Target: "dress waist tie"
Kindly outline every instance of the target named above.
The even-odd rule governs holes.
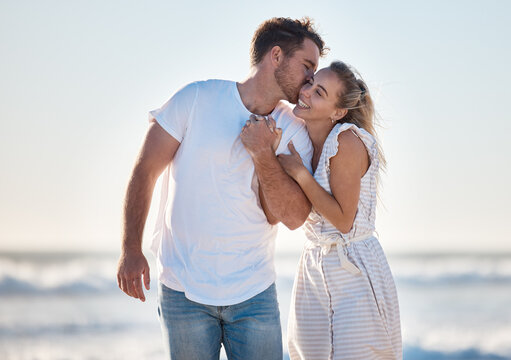
[[[337,249],[337,252],[340,262],[342,268],[355,275],[362,272],[351,262],[349,260],[347,256],[347,248],[351,243],[365,240],[374,236],[372,232],[356,236],[348,240],[344,239],[339,233],[334,233],[327,235],[320,236],[316,236],[315,241],[309,240],[309,244],[308,248],[319,246],[323,255],[327,255],[330,250],[332,245],[336,245]]]

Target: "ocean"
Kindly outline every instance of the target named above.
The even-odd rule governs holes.
[[[0,360],[53,359],[163,359],[164,355],[157,312],[154,258],[148,255],[152,268],[152,284],[145,303],[129,298],[118,289],[116,281],[117,254],[105,253],[0,253]],[[511,254],[390,254],[388,258],[395,278],[400,302],[404,349],[404,359],[422,360],[465,359],[511,359]],[[277,284],[283,329],[285,333],[294,271],[299,258],[299,252],[277,253],[276,262],[278,277]]]

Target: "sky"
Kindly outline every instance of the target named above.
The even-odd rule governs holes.
[[[380,137],[388,162],[377,215],[377,229],[384,249],[390,253],[415,252],[510,252],[511,241],[507,226],[510,220],[511,180],[508,139],[511,128],[509,116],[511,47],[511,1],[261,1],[249,3],[238,1],[0,1],[0,250],[31,251],[118,251],[120,244],[122,203],[129,175],[146,131],[148,111],[159,107],[178,89],[192,81],[215,78],[243,81],[249,71],[249,44],[254,31],[261,22],[275,16],[312,17],[331,52],[320,62],[320,68],[337,59],[353,65],[368,83],[381,119]],[[278,251],[298,250],[302,244],[302,232],[281,230],[278,240]],[[148,249],[157,205],[156,194],[145,232],[144,247]]]

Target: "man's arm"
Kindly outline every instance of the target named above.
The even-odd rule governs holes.
[[[251,122],[245,126],[241,134],[241,140],[254,161],[255,171],[258,177],[260,186],[260,194],[262,191],[261,203],[270,223],[277,218],[280,221],[290,229],[294,230],[302,225],[310,212],[311,204],[297,183],[284,171],[277,158],[272,147],[275,140],[276,134],[270,130],[268,126],[264,120],[255,120],[255,117],[251,117]]]
[[[276,218],[270,211],[266,202],[260,183],[259,184],[259,197],[261,205],[267,219],[268,223],[272,225],[276,225],[279,223],[279,219]]]
[[[142,236],[150,205],[155,184],[158,178],[172,160],[180,144],[175,138],[170,135],[156,122],[151,122],[140,152],[136,161],[127,189],[124,203],[122,245],[121,255],[119,260],[117,277],[119,287],[128,295],[145,301],[141,280],[142,274],[144,277],[144,285],[148,290],[150,281],[148,263],[142,251]]]
[[[311,210],[311,205],[309,201],[298,184],[284,171],[277,158],[273,152],[260,152],[257,156],[253,157],[255,168],[259,181],[264,200],[260,200],[266,203],[269,213],[279,220],[291,230],[297,229],[304,223]]]

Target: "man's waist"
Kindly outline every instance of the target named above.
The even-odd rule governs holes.
[[[236,304],[244,301],[256,295],[265,289],[275,281],[276,275],[273,267],[251,272],[250,276],[246,277],[239,277],[235,280],[227,278],[212,278],[207,281],[203,278],[198,281],[192,277],[186,276],[182,279],[175,276],[170,269],[166,269],[161,273],[159,278],[161,283],[174,290],[184,292],[187,298],[193,301],[203,304],[219,306],[226,306]]]

